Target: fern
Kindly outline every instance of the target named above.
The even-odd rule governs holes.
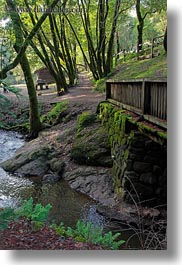
[[[27,217],[25,218],[32,220],[30,221],[45,222],[43,221],[47,220],[49,212],[52,207],[50,204],[47,204],[45,207],[40,204],[33,205],[33,199],[32,196],[29,200],[25,201],[21,207],[15,212],[17,216],[22,217],[20,216]]]
[[[45,207],[40,204],[36,204],[34,210],[33,208],[33,212],[31,214],[31,219],[32,221],[36,221],[43,222],[47,220],[49,212],[52,207],[50,204],[47,204]]]
[[[0,210],[0,230],[2,230],[7,229],[8,225],[8,224],[11,220],[15,219],[16,216],[13,209],[9,208],[2,210]]]
[[[99,244],[105,247],[116,250],[117,249],[123,244],[126,242],[123,240],[121,240],[117,241],[118,237],[122,234],[118,233],[117,233],[113,235],[111,231],[105,234],[103,232],[103,228],[96,226],[92,223],[90,222],[86,223],[86,222],[82,220],[78,220],[76,224],[75,230],[69,226],[65,232],[66,235],[70,237],[74,237],[77,241],[85,242],[89,242],[95,244]]]

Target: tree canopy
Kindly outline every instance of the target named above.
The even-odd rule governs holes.
[[[158,35],[164,35],[166,28],[166,0],[155,0],[151,1],[145,0],[65,0],[22,0],[18,1],[8,0],[1,0],[0,5],[1,10],[0,15],[0,80],[4,79],[8,77],[10,70],[15,76],[18,71],[16,67],[20,65],[23,73],[25,74],[22,65],[25,60],[29,68],[29,78],[24,77],[28,88],[28,83],[32,78],[32,85],[29,91],[30,95],[34,88],[34,81],[32,75],[37,68],[46,67],[55,80],[58,95],[63,90],[67,93],[70,87],[76,83],[77,77],[77,64],[83,64],[92,74],[94,79],[98,80],[109,75],[112,71],[117,60],[117,55],[126,50],[139,52],[143,47],[143,43],[150,42],[152,38]]]

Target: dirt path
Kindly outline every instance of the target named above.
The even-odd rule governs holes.
[[[70,107],[75,106],[79,107],[84,110],[95,110],[98,104],[101,100],[104,100],[105,96],[103,93],[99,93],[93,92],[93,86],[90,79],[88,75],[88,73],[84,72],[85,73],[80,73],[78,79],[78,83],[75,87],[69,88],[69,93],[63,96],[58,97],[56,91],[55,86],[51,86],[48,90],[37,91],[38,99],[39,102],[42,107],[43,114],[44,113],[48,111],[52,108],[52,104],[58,102],[66,100],[70,106]],[[6,94],[6,95],[10,100],[12,104],[11,109],[17,113],[19,110],[24,109],[29,107],[29,101],[26,86],[24,85],[17,85],[21,90],[22,97],[19,100],[14,94],[10,93]]]

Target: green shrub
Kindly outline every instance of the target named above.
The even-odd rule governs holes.
[[[78,220],[76,224],[75,228],[67,227],[67,229],[62,221],[59,226],[54,223],[50,226],[59,236],[72,237],[77,241],[84,242],[88,242],[94,244],[98,244],[104,247],[115,250],[119,248],[125,241],[121,240],[117,240],[121,233],[117,233],[113,235],[111,231],[105,234],[103,232],[103,228],[93,224],[92,222],[88,222],[88,223],[83,220]],[[18,220],[21,216],[31,221],[33,230],[36,231],[42,228],[44,222],[47,220],[49,212],[52,206],[48,203],[45,207],[40,204],[33,205],[33,201],[32,197],[23,203],[21,207],[15,210],[10,208],[0,210],[0,230],[7,229],[9,222]]]
[[[105,92],[106,83],[105,85],[106,80],[107,79],[103,78],[101,79],[100,79],[96,81],[95,82],[95,86],[94,91],[99,92]]]

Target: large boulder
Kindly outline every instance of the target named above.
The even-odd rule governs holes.
[[[21,148],[16,152],[15,156],[8,160],[0,164],[2,168],[6,171],[13,173],[17,173],[18,175],[27,176],[43,176],[47,173],[49,169],[49,165],[48,161],[52,159],[55,154],[55,150],[54,149],[51,145],[40,140],[37,139],[27,143]]]
[[[88,195],[95,200],[105,205],[112,205],[114,202],[114,192],[113,183],[111,175],[111,170],[108,168],[97,167],[97,168],[89,166],[76,166],[78,167],[72,169],[71,171],[66,171],[66,169],[64,175],[63,173],[63,178],[69,183],[70,187],[80,192]]]
[[[80,132],[76,135],[74,143],[71,152],[71,156],[73,160],[79,164],[83,165],[96,166],[108,167],[112,167],[113,162],[111,156],[111,150],[108,137],[108,134],[105,128],[104,129],[100,123],[95,123],[95,124],[85,128]]]

